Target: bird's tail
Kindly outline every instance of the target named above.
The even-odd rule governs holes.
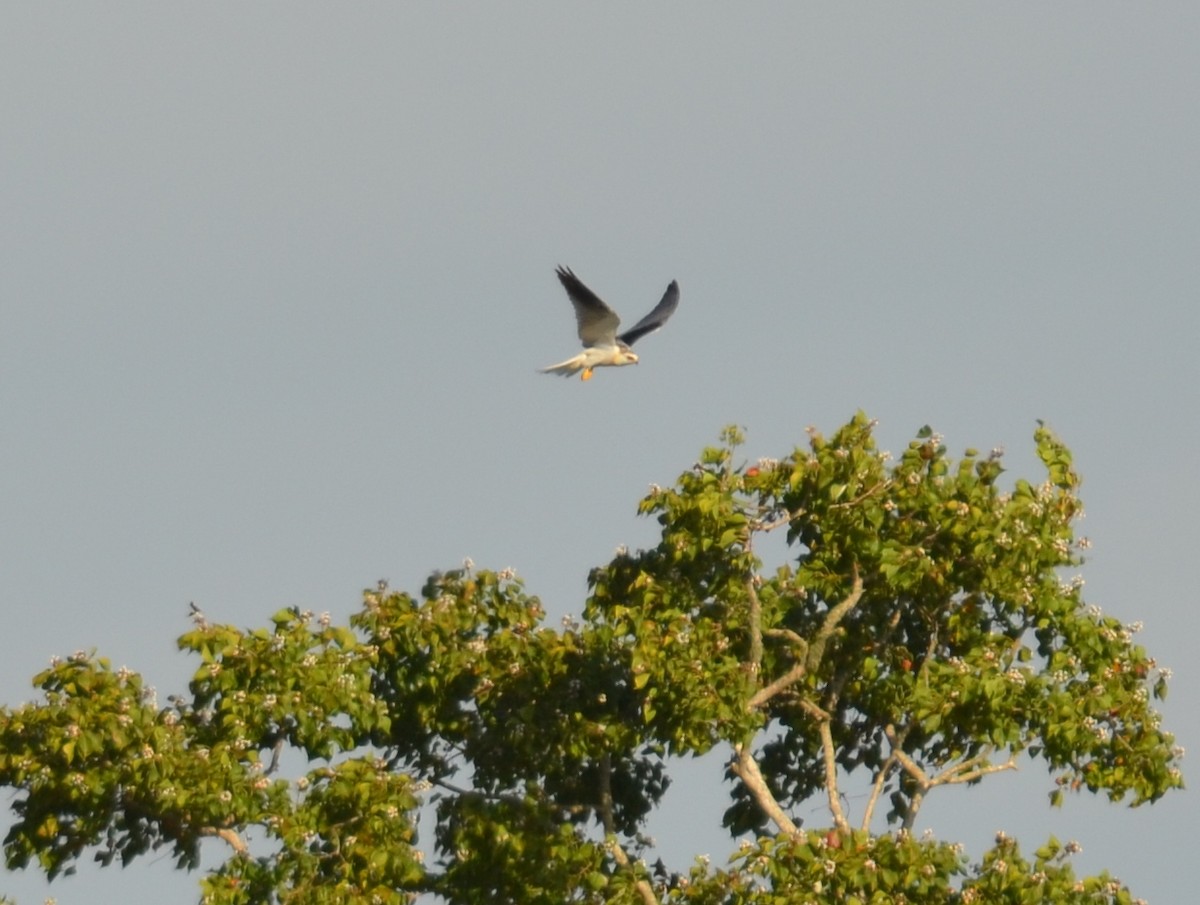
[[[566,377],[572,376],[585,368],[585,355],[582,353],[562,362],[538,370],[542,373],[551,373]]]

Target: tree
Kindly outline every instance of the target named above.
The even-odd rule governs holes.
[[[1051,805],[1083,789],[1137,806],[1180,786],[1179,755],[1149,701],[1166,695],[1166,675],[1132,638],[1134,630],[1084,604],[1080,583],[1060,575],[1083,560],[1071,523],[1082,512],[1069,450],[1041,425],[1034,436],[1048,479],[1000,489],[1000,454],[949,459],[940,437],[923,428],[896,462],[876,448],[871,424],[861,413],[829,438],[818,435],[783,459],[737,463],[738,430],[731,429],[668,489],[654,487],[639,508],[661,524],[661,541],[594,570],[581,621],[547,628],[541,604],[510,571],[462,569],[432,575],[418,597],[378,586],[346,626],[287,609],[256,630],[209,623],[198,610],[178,646],[201,660],[188,692],[159,705],[139,675],[86,652],[58,661],[35,678],[40,702],[0,712],[0,780],[16,791],[5,853],[10,868],[36,864],[54,878],[88,853],[107,865],[167,846],[181,868],[198,866],[202,841],[225,848],[225,860],[201,878],[203,902],[395,903],[417,897],[450,902],[773,903],[1132,902],[1129,891],[1107,875],[1076,879],[1069,848],[1051,839],[1029,856],[1003,835],[974,863],[956,845],[913,836],[923,801],[944,785],[978,783],[1028,757],[1048,767]],[[727,867],[664,865],[640,830],[667,788],[670,759],[717,749],[727,750],[731,801],[723,823],[741,842]],[[755,550],[774,531],[786,535],[789,560],[767,570]],[[790,814],[812,798],[826,803],[827,825],[802,828]],[[427,862],[415,836],[418,814],[436,808],[436,832]],[[851,813],[841,791],[852,782],[867,790],[861,812]],[[307,769],[298,781],[281,777],[280,764],[302,760]]]

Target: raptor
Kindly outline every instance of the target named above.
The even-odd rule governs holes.
[[[661,328],[673,313],[678,305],[680,292],[676,280],[670,283],[661,299],[654,309],[631,328],[619,334],[620,317],[570,270],[559,266],[556,273],[574,307],[579,335],[584,351],[562,362],[541,369],[542,372],[570,376],[581,372],[581,380],[591,379],[595,367],[637,364],[640,358],[630,347],[640,338]]]

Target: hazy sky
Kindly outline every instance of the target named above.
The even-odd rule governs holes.
[[[251,627],[289,604],[346,617],[379,577],[414,593],[427,573],[471,557],[481,566],[517,568],[552,616],[581,612],[588,568],[656,537],[634,508],[651,481],[668,485],[729,422],[748,428],[747,457],[786,455],[811,424],[829,433],[860,408],[879,420],[882,446],[897,451],[926,422],[945,435],[949,449],[1006,447],[1011,476],[1040,477],[1030,434],[1041,417],[1071,445],[1084,478],[1087,598],[1126,621],[1144,620],[1141,642],[1175,675],[1165,721],[1186,747],[1200,747],[1196,587],[1200,252],[1200,7],[1194,3],[816,4],[5,4],[0,29],[0,525],[0,702],[19,703],[50,656],[88,647],[145,673],[166,698],[196,667],[173,649],[193,600],[213,619]],[[1045,771],[1035,766],[931,797],[920,824],[979,853],[1002,827],[1033,850],[1052,832],[1081,842],[1080,872],[1108,868],[1158,905],[1186,900],[1199,818],[1188,791],[1136,811],[1080,797],[1051,812]],[[678,278],[683,300],[669,328],[639,343],[640,367],[601,371],[588,385],[534,373],[578,349],[570,307],[552,272],[567,264],[632,323]],[[722,763],[686,764],[653,831],[678,870],[698,851],[724,862]],[[197,886],[162,857],[147,866],[45,885],[35,874],[0,875],[0,890],[31,904],[52,893],[61,905],[147,898],[170,905],[196,901]],[[815,802],[808,823],[828,822]]]

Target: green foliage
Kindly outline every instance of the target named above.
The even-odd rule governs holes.
[[[159,705],[139,674],[80,652],[35,677],[39,702],[0,712],[0,782],[12,788],[15,821],[4,842],[7,864],[60,875],[87,854],[108,865],[166,847],[182,868],[198,866],[202,841],[228,857],[202,878],[203,902],[404,903],[423,893],[447,902],[618,903],[1132,902],[1128,890],[1107,876],[1076,879],[1067,860],[1072,847],[1051,840],[1029,861],[1006,836],[972,864],[958,846],[910,836],[925,798],[943,785],[979,782],[1026,756],[1047,766],[1053,805],[1084,789],[1137,806],[1182,785],[1177,750],[1150,702],[1166,693],[1166,676],[1121,623],[1084,603],[1081,580],[1069,577],[1087,544],[1072,529],[1082,510],[1070,452],[1042,424],[1033,437],[1048,478],[1002,488],[1000,455],[949,457],[941,438],[925,427],[894,462],[876,448],[871,424],[861,413],[829,438],[813,433],[807,446],[780,460],[737,461],[741,433],[732,428],[669,488],[654,488],[639,508],[662,526],[659,543],[593,569],[582,621],[547,628],[541,604],[510,571],[463,569],[433,575],[417,597],[379,586],[345,627],[289,609],[253,631],[209,623],[199,612],[178,645],[200,661],[186,694]],[[730,751],[731,802],[724,821],[733,835],[751,834],[721,870],[699,860],[685,875],[645,866],[653,844],[639,833],[667,789],[669,759],[714,749]],[[828,827],[803,831],[788,817],[817,798],[828,805]],[[755,545],[773,531],[786,536],[788,560],[766,568]],[[861,813],[849,814],[836,785],[850,777],[871,790]],[[433,839],[418,848],[417,821],[424,807],[437,814]],[[893,832],[878,833],[876,808],[883,803]],[[308,765],[297,779],[280,775],[292,761]]]

